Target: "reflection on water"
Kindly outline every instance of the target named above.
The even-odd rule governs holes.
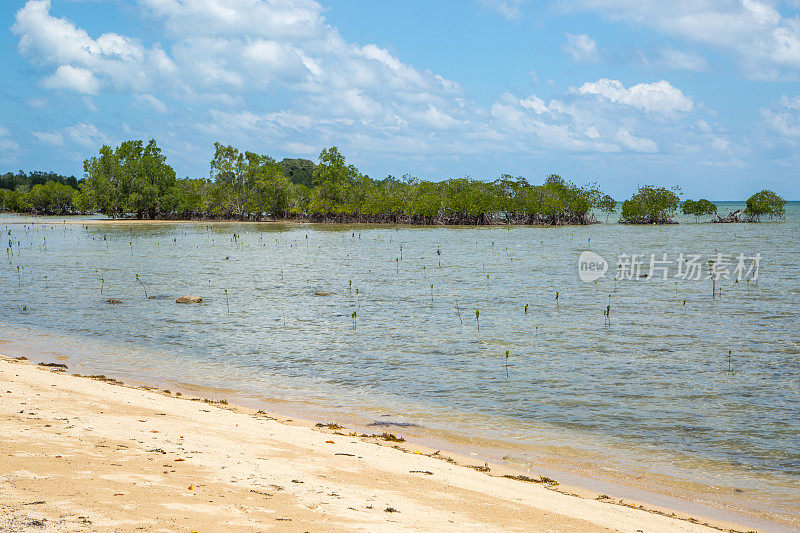
[[[88,356],[119,368],[179,375],[183,381],[236,389],[275,399],[310,399],[365,410],[384,405],[404,405],[422,425],[513,442],[555,446],[567,442],[577,449],[616,454],[619,459],[711,484],[725,483],[770,494],[788,506],[800,491],[800,293],[797,245],[800,205],[788,204],[786,222],[762,224],[645,226],[434,228],[260,224],[47,224],[20,224],[17,217],[0,218],[8,249],[0,277],[0,320],[9,328],[44,330],[105,345]],[[710,280],[613,280],[619,254],[645,254],[644,273],[651,254],[716,254],[762,254],[758,283],[718,281],[718,296],[712,300]],[[610,260],[611,270],[594,284],[579,281],[576,261],[583,250],[591,250]],[[201,305],[177,305],[173,299],[187,293],[204,297]],[[611,304],[610,324],[603,316]]]

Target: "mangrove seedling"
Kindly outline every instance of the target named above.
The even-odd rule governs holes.
[[[509,351],[510,350],[506,350],[505,355],[505,365],[507,381],[509,378],[508,367]]]
[[[524,309],[524,314],[527,315],[528,313],[528,304],[525,304]]]
[[[714,260],[709,258],[708,262],[709,276],[712,281],[712,299],[715,298],[716,292],[715,284],[716,278],[714,268]]]
[[[357,328],[357,312],[355,311],[353,311],[351,315],[351,316],[353,323],[353,330],[356,330]]]
[[[433,306],[434,302],[433,285],[433,284],[430,285],[431,295],[431,306]]]
[[[140,275],[138,274],[136,274],[136,281],[142,285],[145,295],[145,298],[148,298],[148,296],[146,288],[142,281],[140,279]]]
[[[226,300],[226,304],[227,314],[230,314],[229,307],[228,290],[226,289],[224,289],[225,296]]]
[[[477,309],[475,311],[476,321],[478,332],[480,328],[479,323],[479,310]]]
[[[608,324],[610,324],[610,305],[607,305],[605,311],[604,310],[605,322]]]
[[[104,282],[104,278],[101,278],[101,286],[100,293],[102,297],[103,292]]]
[[[729,372],[732,372],[732,352],[729,348],[728,353],[728,360]]]

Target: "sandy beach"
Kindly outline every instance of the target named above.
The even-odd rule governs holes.
[[[347,428],[317,427],[310,421],[278,419],[261,412],[155,390],[146,390],[103,379],[69,375],[70,371],[2,357],[0,367],[0,531],[346,531],[466,531],[715,531],[739,528],[731,524],[714,523],[661,509],[643,509],[633,502],[621,502],[562,485],[508,478],[501,465],[481,465],[464,458],[427,449],[410,442],[389,442],[378,436],[353,435]]]

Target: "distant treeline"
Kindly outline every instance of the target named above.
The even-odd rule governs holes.
[[[321,151],[318,163],[303,159],[285,159],[279,162],[270,157],[216,143],[209,178],[178,178],[154,140],[146,144],[140,141],[127,141],[115,148],[103,146],[97,155],[84,162],[84,177],[77,190],[68,190],[55,181],[46,190],[26,191],[18,187],[4,200],[0,196],[0,208],[46,214],[99,212],[114,218],[132,216],[141,219],[177,219],[302,220],[338,222],[374,222],[428,224],[587,224],[594,221],[593,210],[613,212],[617,202],[593,185],[580,187],[556,175],[549,176],[542,185],[532,185],[524,178],[505,175],[491,183],[467,177],[434,182],[411,177],[372,179],[347,162],[335,146]]]
[[[15,174],[11,172],[0,175],[0,189],[15,190],[20,189],[25,190],[29,190],[36,185],[43,185],[49,181],[69,186],[74,189],[79,189],[79,180],[74,176],[64,176],[54,172],[33,171],[29,173],[20,170]]]
[[[614,213],[617,202],[593,184],[578,186],[553,173],[540,185],[529,183],[526,178],[504,175],[491,182],[468,178],[457,178],[434,182],[413,177],[373,179],[348,163],[336,147],[323,149],[317,163],[304,159],[285,159],[279,162],[270,157],[216,143],[208,178],[177,178],[155,141],[140,141],[127,141],[115,148],[103,145],[98,155],[84,161],[83,180],[41,172],[6,174],[0,192],[0,210],[46,214],[101,213],[114,218],[131,216],[140,219],[308,220],[318,222],[362,222],[428,224],[587,224],[595,222],[594,212]],[[669,223],[679,204],[677,190],[645,186],[623,204],[621,223]]]
[[[0,175],[0,211],[31,212],[36,212],[44,214],[66,214],[75,212],[74,199],[79,189],[80,182],[73,176],[64,176],[54,172],[35,171],[27,173],[20,170],[16,174],[11,172]]]

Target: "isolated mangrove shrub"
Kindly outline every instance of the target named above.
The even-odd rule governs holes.
[[[702,199],[695,201],[688,199],[683,202],[681,207],[683,214],[696,216],[695,217],[697,221],[702,216],[717,214],[717,208],[715,204],[706,199]]]
[[[777,217],[783,218],[785,213],[784,207],[787,201],[772,191],[768,190],[762,190],[748,198],[744,212],[749,215],[757,222],[762,216]]]
[[[641,186],[631,199],[623,201],[620,222],[635,224],[664,224],[673,222],[672,218],[679,206],[678,188],[669,189],[650,186]]]

